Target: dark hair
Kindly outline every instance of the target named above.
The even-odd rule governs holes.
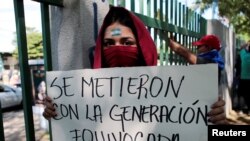
[[[123,9],[119,8],[118,8],[111,6],[110,9],[109,13],[105,16],[107,17],[104,22],[105,22],[104,27],[103,25],[103,30],[101,34],[102,37],[104,37],[104,35],[106,28],[112,24],[112,23],[119,22],[120,24],[130,28],[132,31],[136,39],[137,42],[138,40],[138,38],[136,29],[132,19],[129,15],[131,14],[127,11]]]
[[[133,21],[132,16],[131,18],[131,13],[123,8],[119,7],[115,7],[111,6],[110,9],[110,10],[106,16],[106,17],[103,24],[101,33],[102,41],[101,41],[103,46],[103,40],[105,31],[107,27],[116,22],[120,23],[120,24],[129,28],[130,28],[135,37],[137,46],[138,47],[139,55],[140,60],[139,61],[142,67],[143,66],[147,65],[143,57],[141,49],[138,38],[137,30]],[[103,63],[105,67],[105,62],[103,62]],[[105,60],[104,58],[103,60]]]

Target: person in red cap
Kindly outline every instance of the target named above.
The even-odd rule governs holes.
[[[220,42],[217,36],[213,35],[207,35],[205,36],[204,36],[199,40],[195,42],[191,43],[195,46],[199,46],[206,45],[209,47],[211,47],[211,49],[215,49],[219,51],[220,49]]]
[[[220,79],[221,72],[224,68],[224,61],[222,57],[219,52],[219,51],[221,47],[219,38],[217,36],[210,34],[212,35],[207,35],[203,36],[200,40],[197,41],[192,43],[192,45],[197,46],[197,54],[194,53],[172,39],[170,39],[170,47],[174,52],[183,57],[187,60],[188,63],[193,64],[202,64],[213,63],[217,63],[219,68],[219,77]]]
[[[192,45],[197,46],[197,53],[199,54],[195,54],[189,50],[185,47],[178,43],[172,39],[170,39],[170,47],[174,52],[183,57],[191,64],[199,64],[214,63],[218,63],[220,69],[223,69],[224,67],[224,61],[220,54],[219,55],[220,46],[220,42],[217,36],[213,35],[205,35],[207,36],[203,36],[200,40],[197,41],[192,43]]]
[[[94,55],[93,66],[92,64],[93,69],[103,68],[120,67],[145,66],[157,66],[157,52],[155,44],[151,37],[149,32],[142,21],[136,16],[132,13],[122,7],[111,7],[108,13],[105,18],[97,39],[96,44]],[[214,103],[210,112],[208,113],[210,118],[209,119],[212,123],[217,124],[225,124],[225,118],[224,107],[225,103],[223,100],[219,100]],[[45,109],[43,115],[46,119],[48,119],[57,115],[53,106],[52,101],[49,97],[45,97]]]

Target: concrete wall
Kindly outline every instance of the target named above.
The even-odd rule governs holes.
[[[225,62],[225,69],[222,74],[222,83],[220,87],[220,95],[221,93],[226,101],[226,114],[228,115],[231,109],[232,109],[231,98],[232,82],[233,84],[234,72],[235,57],[236,47],[236,39],[234,31],[228,27],[227,27],[217,20],[208,20],[207,27],[207,34],[213,34],[217,35],[220,39],[222,47],[222,48],[220,51],[220,52],[224,58]]]
[[[108,0],[64,0],[64,8],[51,6],[51,29],[52,51],[52,60],[53,70],[70,70],[77,69],[90,68],[90,64],[88,54],[88,49],[95,45],[95,38],[96,38],[104,17],[108,11],[109,7]]]

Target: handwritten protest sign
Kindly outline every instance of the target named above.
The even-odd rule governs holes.
[[[149,141],[203,141],[207,139],[207,114],[210,109],[211,104],[217,100],[218,90],[217,65],[211,64],[206,65],[174,66],[142,67],[118,68],[96,69],[90,69],[66,71],[57,71],[47,72],[47,92],[52,99],[57,110],[58,116],[51,120],[52,132],[53,141]]]

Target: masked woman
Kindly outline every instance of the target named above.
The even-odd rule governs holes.
[[[148,30],[140,19],[132,13],[122,7],[111,7],[105,18],[97,39],[94,53],[93,66],[94,69],[100,68],[121,67],[144,66],[157,66],[157,52],[155,44],[150,35]],[[213,104],[210,112],[208,113],[209,117],[209,121],[216,124],[224,124],[225,118],[224,108],[225,102],[220,99]],[[52,105],[52,100],[48,97],[46,97],[45,104],[46,107],[43,114],[45,118],[49,119],[50,118],[56,116],[55,108]]]

